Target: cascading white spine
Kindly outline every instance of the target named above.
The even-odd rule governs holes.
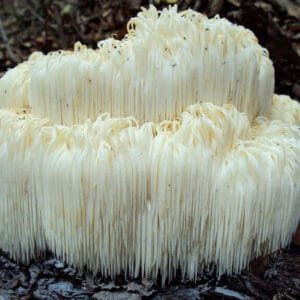
[[[215,264],[219,274],[240,272],[254,257],[272,252],[288,242],[299,221],[300,177],[300,135],[298,127],[260,117],[251,128],[248,118],[229,104],[222,107],[207,103],[190,106],[178,119],[159,124],[148,123],[138,126],[133,118],[113,119],[105,115],[94,123],[90,122],[72,127],[52,125],[31,115],[2,111],[0,115],[1,133],[1,168],[9,172],[1,173],[0,190],[1,208],[15,203],[14,209],[1,210],[1,227],[7,229],[1,232],[0,247],[13,253],[14,257],[25,260],[34,256],[32,244],[38,245],[37,251],[45,250],[45,244],[57,255],[82,269],[86,266],[95,273],[99,271],[106,276],[114,277],[124,271],[131,277],[142,276],[156,278],[159,271],[163,281],[173,278],[178,265],[186,278],[195,279],[201,266]],[[21,248],[16,248],[10,241],[20,240]],[[27,215],[38,216],[38,222],[27,219]],[[7,151],[7,145],[16,152]],[[30,191],[30,197],[26,198],[26,191]],[[8,181],[15,182],[9,186]]]
[[[113,278],[122,272],[132,277],[142,276],[156,279],[160,272],[163,284],[167,278],[171,281],[179,265],[184,277],[195,280],[200,267],[214,264],[219,274],[239,272],[255,257],[267,254],[287,244],[299,221],[300,209],[300,159],[299,104],[285,96],[272,96],[274,81],[272,64],[266,51],[259,46],[254,35],[249,31],[217,17],[211,20],[200,14],[190,11],[179,13],[173,8],[159,12],[151,6],[129,22],[127,37],[122,41],[110,39],[100,43],[98,50],[90,50],[80,44],[75,44],[75,52],[63,51],[46,55],[34,54],[29,61],[7,72],[0,83],[0,247],[17,259],[26,262],[47,248],[82,270],[86,268]],[[214,103],[195,103],[201,100]]]
[[[246,112],[252,121],[257,115],[265,115],[269,112],[274,86],[274,68],[266,50],[259,45],[253,33],[243,27],[234,25],[227,20],[216,17],[212,19],[190,10],[178,14],[176,7],[159,13],[153,6],[128,22],[128,35],[121,41],[110,39],[100,42],[98,50],[91,50],[77,42],[74,51],[57,51],[29,62],[26,81],[23,85],[24,93],[20,90],[21,95],[15,95],[26,101],[27,106],[32,107],[32,112],[41,117],[48,117],[55,123],[70,125],[84,122],[88,117],[94,121],[101,113],[110,112],[113,117],[126,117],[132,115],[141,123],[149,121],[157,122],[178,117],[185,108],[200,101],[205,101],[217,104],[232,103],[242,112]],[[0,81],[0,105],[4,90],[9,91],[14,88],[6,85],[6,77],[13,77],[13,69]],[[3,106],[7,108],[13,108],[13,103],[21,101],[10,96],[11,106]]]
[[[268,115],[269,118],[273,120],[280,120],[286,123],[286,124],[295,125],[300,125],[300,107],[299,102],[296,101],[290,98],[289,96],[285,95],[278,95],[274,94],[272,102],[271,109]]]

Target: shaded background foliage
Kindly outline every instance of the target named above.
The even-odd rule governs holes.
[[[130,17],[135,16],[142,6],[148,7],[151,3],[160,9],[174,3],[178,5],[179,10],[191,8],[211,16],[218,14],[229,19],[234,22],[245,26],[255,32],[261,44],[269,50],[271,59],[273,60],[276,72],[276,92],[290,95],[294,98],[300,99],[300,62],[299,58],[300,46],[300,0],[268,0],[260,1],[238,0],[109,0],[88,0],[84,1],[74,0],[0,0],[0,74],[4,73],[7,69],[26,59],[34,51],[41,51],[45,53],[59,49],[72,49],[74,42],[79,41],[95,49],[98,41],[113,35],[117,38],[122,38],[126,32],[126,24]]]

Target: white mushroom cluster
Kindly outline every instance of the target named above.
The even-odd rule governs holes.
[[[48,118],[53,122],[67,125],[80,124],[89,118],[95,121],[99,114],[109,112],[112,117],[122,117],[133,116],[140,122],[159,122],[177,117],[189,106],[200,101],[212,102],[218,105],[231,102],[240,112],[246,112],[251,120],[258,115],[268,113],[273,94],[274,82],[274,70],[266,50],[259,45],[256,38],[252,32],[240,26],[233,25],[227,20],[216,17],[212,19],[190,10],[178,14],[175,8],[158,12],[153,6],[128,22],[128,35],[121,41],[110,39],[99,42],[99,50],[88,49],[79,43],[75,44],[74,52],[68,51],[60,51],[45,55],[35,53],[29,61],[8,72],[1,82],[1,98],[2,108],[9,108],[20,105],[30,107],[33,113],[43,118]],[[8,91],[3,96],[3,89]]]
[[[286,96],[273,95],[274,83],[274,70],[266,50],[260,46],[252,32],[218,17],[211,19],[191,10],[178,13],[176,7],[158,11],[152,6],[128,22],[128,35],[121,41],[110,39],[100,42],[97,51],[76,43],[74,51],[60,51],[48,54],[34,53],[29,60],[8,71],[0,81],[0,248],[19,260],[26,262],[48,249],[80,269],[85,267],[94,272],[113,278],[122,272],[131,277],[143,276],[156,279],[159,273],[163,282],[173,278],[179,266],[185,278],[195,279],[202,267],[214,265],[219,275],[237,273],[247,266],[253,258],[270,253],[288,244],[300,220],[300,104]]]

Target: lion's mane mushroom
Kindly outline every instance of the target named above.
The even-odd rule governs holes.
[[[184,276],[193,280],[202,266],[213,264],[217,267],[218,274],[239,272],[255,257],[269,253],[288,244],[299,221],[300,177],[300,153],[299,104],[286,96],[273,96],[274,70],[266,50],[259,46],[252,32],[218,17],[211,19],[190,10],[180,13],[174,8],[158,11],[151,6],[128,23],[129,33],[123,41],[109,39],[99,43],[99,50],[91,50],[77,43],[74,52],[61,51],[45,55],[36,53],[26,62],[9,71],[0,81],[0,235],[0,247],[15,258],[26,262],[47,248],[79,268],[87,267],[94,272],[113,277],[123,271],[131,277],[140,275],[155,278],[161,273],[163,283],[166,278],[172,279],[179,265]]]
[[[128,35],[121,41],[110,39],[100,42],[98,51],[88,49],[79,43],[75,45],[74,51],[58,51],[45,56],[36,54],[27,62],[8,72],[2,80],[1,90],[5,89],[10,92],[3,96],[3,108],[10,108],[23,100],[23,104],[32,108],[32,112],[41,117],[49,118],[52,122],[70,125],[83,122],[88,118],[95,120],[100,113],[110,112],[113,117],[122,117],[133,116],[141,123],[148,121],[159,122],[179,116],[185,108],[199,101],[213,102],[218,105],[230,102],[242,112],[246,112],[251,120],[258,115],[267,114],[272,100],[274,81],[274,70],[266,50],[259,45],[256,38],[252,32],[240,26],[235,26],[225,19],[216,18],[211,19],[190,10],[180,13],[174,8],[159,13],[153,6],[128,22]],[[22,89],[11,86],[12,82],[21,85]]]

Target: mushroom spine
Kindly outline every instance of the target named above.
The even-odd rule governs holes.
[[[80,269],[85,267],[113,278],[122,272],[132,277],[143,276],[154,278],[161,274],[163,282],[174,277],[176,270],[180,265],[183,276],[194,280],[202,266],[215,264],[218,274],[239,273],[255,257],[267,254],[288,244],[299,221],[300,209],[300,104],[286,96],[273,95],[274,71],[266,50],[260,46],[252,32],[218,17],[210,19],[191,10],[178,13],[175,7],[158,12],[153,6],[128,22],[128,36],[122,41],[109,39],[99,43],[99,49],[93,50],[76,43],[74,51],[63,51],[47,54],[35,53],[29,60],[8,71],[0,81],[0,247],[19,260],[27,262],[40,252],[49,249]]]

